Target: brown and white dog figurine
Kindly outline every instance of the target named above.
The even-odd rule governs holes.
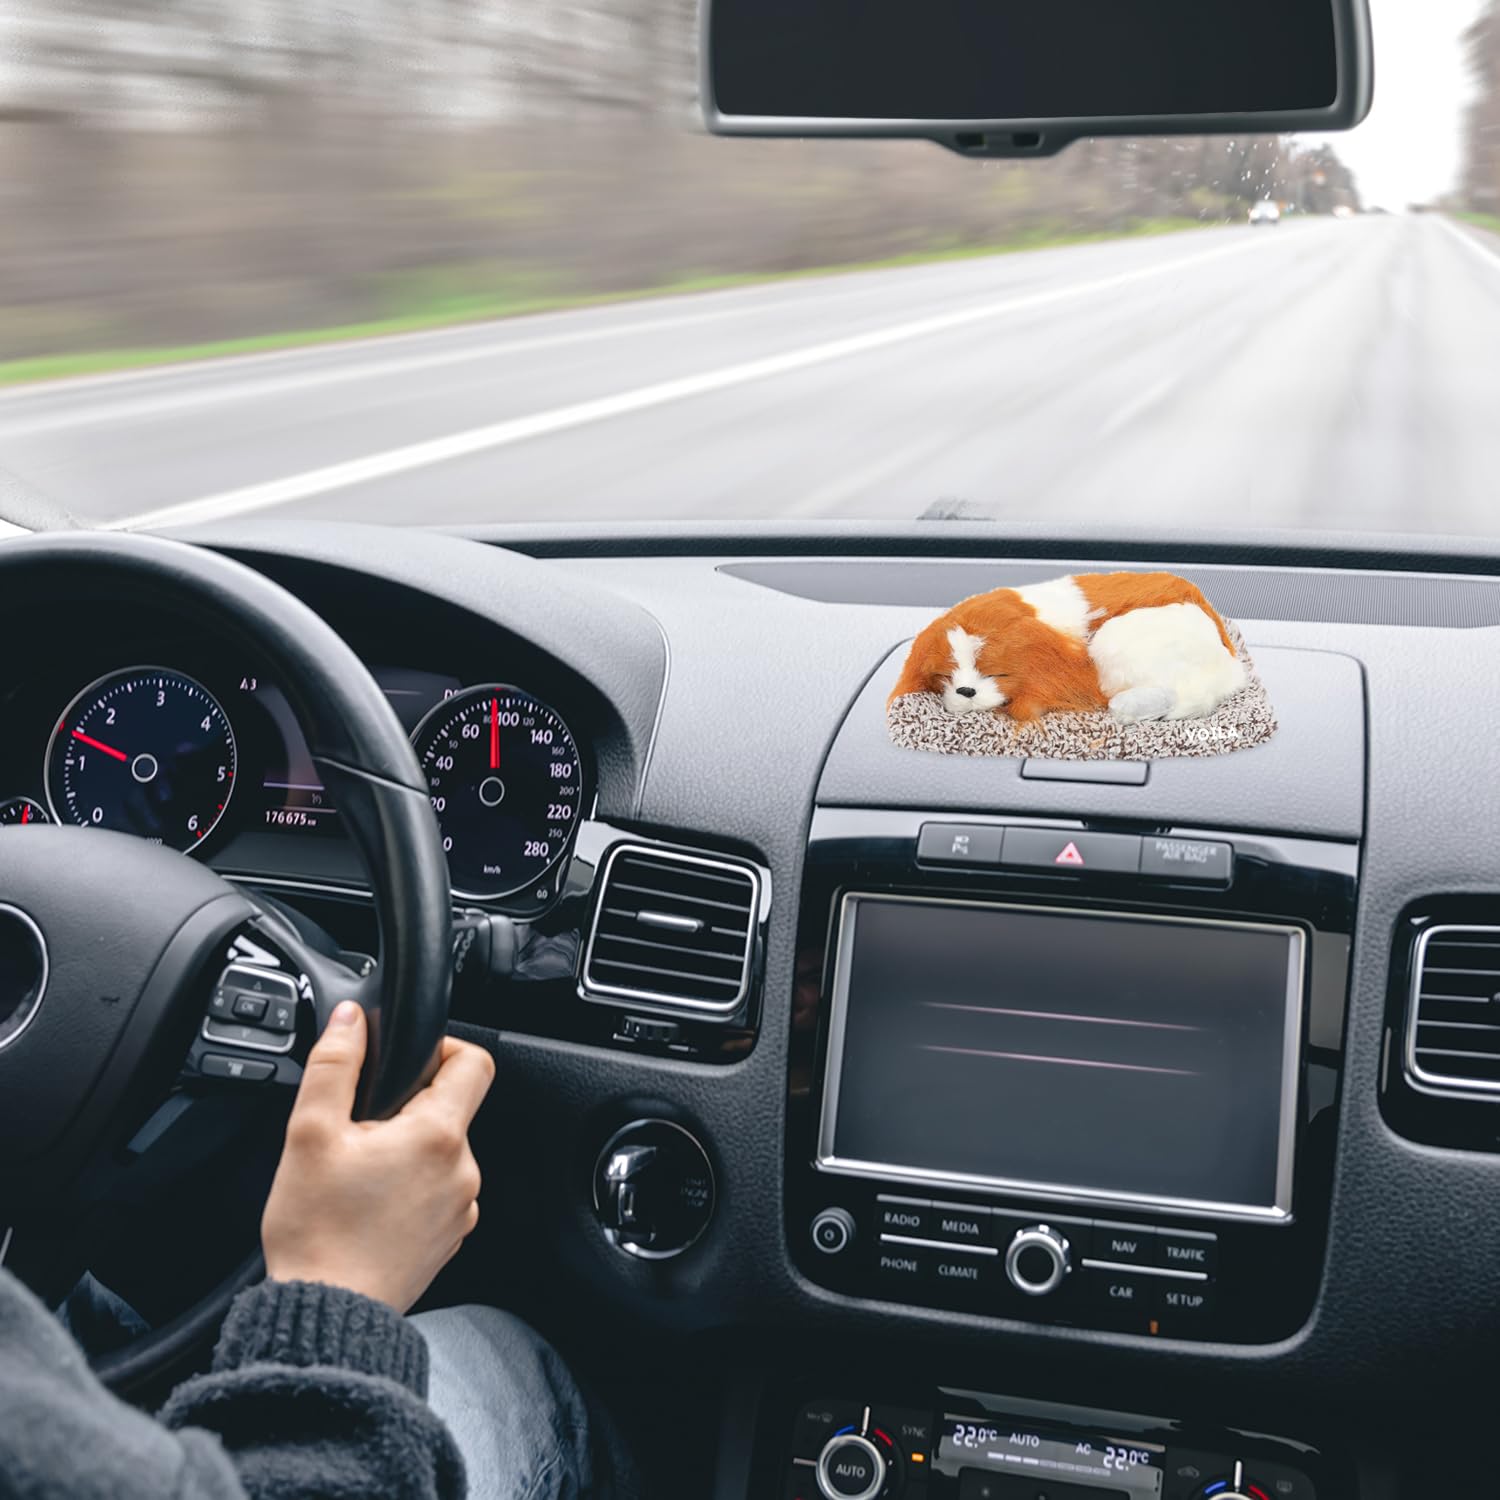
[[[1124,723],[1206,716],[1244,685],[1247,677],[1222,620],[1197,587],[1172,573],[1079,574],[1016,589],[1002,588],[964,600],[923,630],[914,642],[891,699],[921,690],[939,695],[952,715],[992,710],[1026,722],[1053,711],[1109,711]]]

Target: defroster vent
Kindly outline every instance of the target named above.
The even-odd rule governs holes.
[[[751,983],[759,901],[759,878],[753,869],[737,863],[643,846],[616,846],[606,863],[583,972],[583,990],[588,997],[727,1017],[744,1003]]]
[[[1500,927],[1440,925],[1428,928],[1419,935],[1414,953],[1412,995],[1408,1014],[1405,1063],[1412,1084],[1425,1092],[1472,1096],[1492,1095],[1500,1102]]]

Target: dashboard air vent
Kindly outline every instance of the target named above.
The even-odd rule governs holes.
[[[739,864],[638,845],[619,845],[611,852],[605,867],[583,971],[583,988],[587,998],[643,1003],[652,1007],[725,1016],[737,1010],[749,993],[759,900],[759,878],[751,868]]]
[[[1423,930],[1416,943],[1405,1055],[1406,1072],[1414,1086],[1426,1092],[1500,1097],[1500,927],[1440,925]]]

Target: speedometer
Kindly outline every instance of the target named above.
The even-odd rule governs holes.
[[[50,810],[59,821],[135,834],[182,851],[198,847],[220,822],[233,790],[237,751],[233,731],[221,705],[199,682],[177,671],[140,666],[112,673],[87,687],[66,708],[52,733],[44,772]]]
[[[534,696],[509,686],[490,685],[468,689],[443,701],[424,718],[413,735],[414,748],[427,779],[455,893],[472,898],[495,898],[516,893],[541,880],[568,849],[581,812],[582,778],[578,747],[561,716]]]

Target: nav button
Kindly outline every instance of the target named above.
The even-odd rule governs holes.
[[[1154,1263],[1157,1255],[1155,1232],[1147,1227],[1096,1221],[1092,1231],[1089,1258],[1114,1265],[1148,1265]]]

